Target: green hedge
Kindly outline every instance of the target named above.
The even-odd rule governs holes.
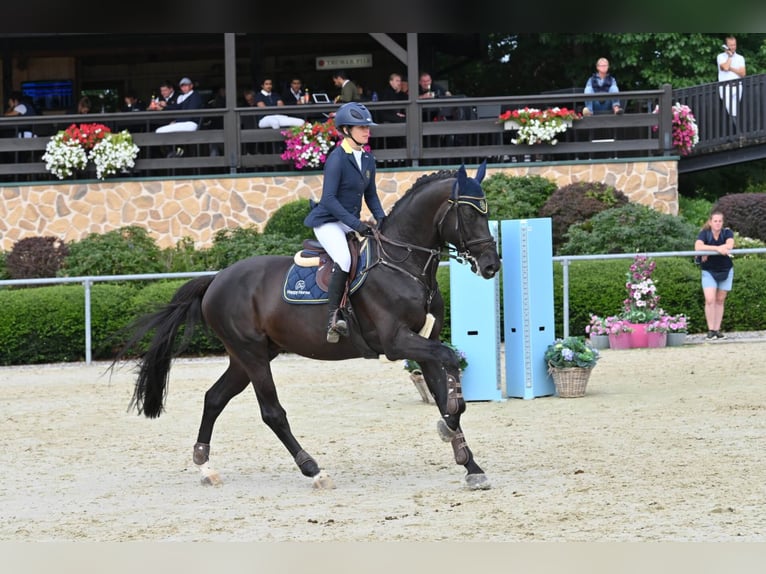
[[[46,287],[17,289],[0,289],[0,364],[5,365],[79,361],[84,360],[85,337],[84,318],[84,288],[80,285],[59,285]],[[96,284],[91,288],[93,360],[111,360],[119,343],[124,328],[137,317],[169,301],[185,279],[141,284]],[[571,262],[569,266],[569,330],[572,335],[583,334],[590,313],[607,316],[620,312],[625,294],[625,274],[631,263],[630,259]],[[655,258],[657,263],[653,278],[657,286],[661,306],[671,314],[684,313],[689,317],[692,332],[705,332],[704,301],[700,284],[700,271],[689,257]],[[766,260],[759,258],[736,258],[734,288],[728,298],[722,329],[726,331],[766,330]],[[553,266],[555,322],[556,336],[563,336],[563,318],[562,263],[556,262]],[[193,339],[187,355],[219,354],[224,352],[223,346],[200,329]],[[441,293],[445,301],[445,324],[440,335],[443,340],[450,340],[449,268],[440,266],[437,275]]]

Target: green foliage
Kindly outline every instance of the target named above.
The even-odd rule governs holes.
[[[502,172],[498,172],[487,178],[481,183],[486,196],[489,210],[490,218],[494,220],[504,220],[530,218],[535,218],[545,202],[556,189],[556,183],[540,176],[512,176]]]
[[[175,247],[163,249],[161,257],[165,268],[170,272],[191,272],[208,270],[207,261],[207,254],[205,250],[199,250],[195,249],[194,241],[188,236],[177,241]]]
[[[278,234],[289,237],[298,236],[302,239],[313,239],[314,237],[312,229],[304,225],[303,221],[308,214],[310,209],[310,203],[308,199],[300,199],[286,204],[275,211],[268,220],[263,231],[264,235]]]
[[[682,217],[699,229],[706,223],[709,218],[713,203],[707,199],[701,198],[690,198],[679,195],[679,216]]]
[[[617,205],[623,205],[629,202],[628,198],[620,191],[603,183],[582,181],[573,183],[557,189],[544,204],[539,213],[540,217],[550,217],[552,221],[552,239],[554,252],[558,253],[561,247],[566,240],[565,234],[571,225],[584,222],[596,214]]]
[[[4,310],[0,318],[0,365],[80,361],[84,360],[85,322],[84,288],[80,285],[56,285],[34,289],[0,290],[0,305]],[[100,284],[92,286],[91,303],[92,347],[96,358],[95,348],[103,348],[113,328],[124,314],[126,294],[131,289],[125,286]]]
[[[742,236],[742,235],[735,231],[734,234],[734,241],[735,249],[749,249],[766,248],[766,242],[760,240]],[[757,259],[766,259],[766,253],[755,253],[753,254],[748,254],[738,255],[737,258],[748,259],[756,258]]]
[[[692,250],[698,232],[698,228],[682,218],[660,213],[644,205],[629,203],[622,206],[602,211],[583,224],[573,225],[566,235],[567,241],[560,249],[560,254],[592,254]]]
[[[724,221],[725,225],[747,237],[766,241],[766,193],[751,194],[741,193],[726,195],[720,198],[714,207],[721,210],[724,215]]]
[[[280,233],[260,234],[255,227],[218,230],[213,239],[213,244],[206,254],[207,267],[213,270],[222,269],[240,260],[256,255],[287,255],[291,256],[301,248],[303,239],[299,236],[286,236]]]
[[[4,280],[11,279],[7,269],[6,263],[7,255],[9,254],[3,251],[0,251],[0,280]]]
[[[45,237],[30,237],[16,241],[5,262],[9,276],[14,279],[44,278],[55,277],[62,266],[69,251],[68,245],[55,236],[47,236]]]
[[[145,228],[138,226],[127,226],[102,234],[91,234],[80,241],[69,244],[70,251],[61,274],[68,277],[157,273],[166,272],[160,249]]]
[[[725,331],[741,331],[762,330],[766,329],[766,266],[762,259],[734,257],[734,281],[732,290],[727,297],[725,311],[721,328]],[[705,327],[705,322],[693,324],[701,332]]]

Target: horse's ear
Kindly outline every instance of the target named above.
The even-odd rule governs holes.
[[[457,171],[455,184],[453,187],[453,198],[455,198],[459,195],[460,191],[467,188],[468,177],[465,165],[461,165]]]
[[[475,178],[477,182],[481,182],[484,178],[486,173],[486,167],[487,163],[485,159],[479,167],[476,174]]]

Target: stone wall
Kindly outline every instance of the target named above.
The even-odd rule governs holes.
[[[79,240],[91,233],[103,233],[128,225],[140,225],[146,227],[161,247],[171,247],[182,237],[190,237],[197,248],[209,246],[216,231],[225,228],[255,226],[260,230],[276,209],[299,198],[320,198],[322,174],[269,173],[265,174],[246,174],[206,179],[194,178],[132,181],[128,180],[41,183],[0,187],[0,250],[9,252],[17,240],[34,236],[55,236],[69,242]],[[642,161],[605,160],[601,163],[525,163],[487,168],[487,177],[499,171],[518,176],[537,175],[551,179],[561,186],[578,181],[601,181],[620,189],[634,202],[644,204],[664,213],[676,215],[678,211],[676,160],[649,160]],[[431,173],[438,168],[418,169],[378,170],[378,189],[385,211],[389,210],[400,196],[424,173]],[[469,176],[476,172],[472,167]]]

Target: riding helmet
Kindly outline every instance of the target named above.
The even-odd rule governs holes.
[[[372,116],[368,109],[364,105],[357,102],[349,102],[342,105],[335,114],[334,120],[336,127],[349,126],[376,126],[377,124],[373,121]]]

